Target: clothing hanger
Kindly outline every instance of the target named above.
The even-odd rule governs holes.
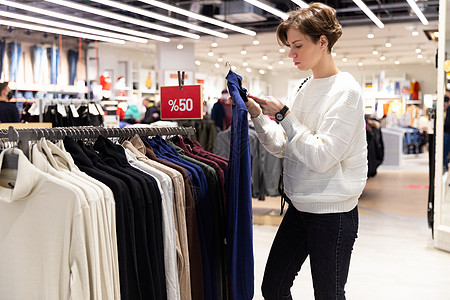
[[[176,72],[178,73],[178,78],[179,90],[181,91],[183,90],[182,86],[184,85],[185,75],[185,71],[182,71],[181,75],[180,76],[180,71]]]
[[[232,71],[231,64],[227,61],[226,60],[225,66],[228,66],[229,67],[229,71]]]

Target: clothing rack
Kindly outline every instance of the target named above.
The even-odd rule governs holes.
[[[8,130],[4,129],[0,130],[0,140],[11,143],[21,149],[22,149],[25,154],[29,154],[29,141],[38,141],[43,137],[50,140],[60,140],[67,136],[76,139],[88,139],[93,140],[101,136],[108,138],[112,137],[123,138],[128,138],[137,134],[142,137],[159,135],[157,136],[165,136],[180,135],[190,137],[195,136],[195,127],[149,127],[107,128],[99,126],[60,127],[53,128],[31,129],[17,129],[12,126],[10,126]]]

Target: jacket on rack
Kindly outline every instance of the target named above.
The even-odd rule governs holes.
[[[230,153],[226,184],[227,202],[226,214],[227,224],[227,254],[228,274],[231,282],[232,298],[241,300],[248,299],[252,299],[254,294],[254,271],[253,248],[252,215],[251,174],[251,167],[250,148],[248,136],[248,112],[244,102],[248,101],[246,95],[246,91],[242,86],[242,78],[238,75],[230,70],[226,77],[228,90],[234,103],[232,115]]]

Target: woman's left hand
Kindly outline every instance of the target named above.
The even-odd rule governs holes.
[[[274,97],[270,96],[264,98],[260,98],[252,95],[247,95],[247,97],[252,99],[257,102],[260,106],[262,110],[263,114],[267,115],[271,117],[274,117],[276,113],[280,111],[284,106],[284,105],[281,101]]]

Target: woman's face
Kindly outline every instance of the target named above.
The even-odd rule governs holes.
[[[299,70],[303,71],[307,71],[316,67],[322,57],[323,53],[323,48],[321,44],[320,40],[316,43],[313,42],[309,36],[305,35],[298,30],[294,28],[290,28],[287,32],[287,40],[290,46],[290,50],[288,56],[293,59],[293,63]]]

